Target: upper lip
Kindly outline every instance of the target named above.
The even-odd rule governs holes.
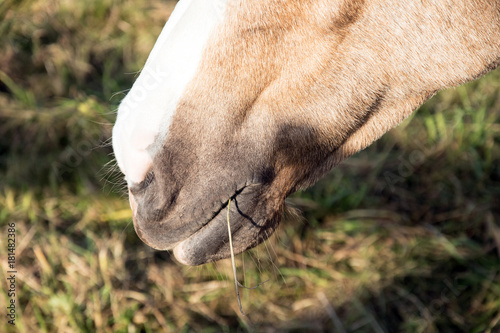
[[[181,243],[191,238],[196,236],[204,227],[214,221],[228,205],[229,200],[233,200],[249,185],[244,185],[236,190],[232,195],[228,196],[227,201],[221,202],[219,209],[213,213],[209,219],[205,221],[187,235],[177,240],[166,246],[159,243],[158,239],[151,238],[145,234],[144,225],[146,221],[140,221],[140,215],[137,214],[138,206],[133,192],[136,192],[129,188],[129,199],[133,214],[133,221],[136,232],[143,242],[150,246],[154,248],[165,250],[169,249],[173,249]],[[141,186],[141,190],[145,187]],[[162,223],[168,223],[167,221]],[[197,217],[194,217],[195,220]]]

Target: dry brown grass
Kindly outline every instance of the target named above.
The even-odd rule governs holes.
[[[131,223],[131,213],[114,170],[105,171],[102,166],[111,160],[109,147],[104,144],[114,117],[112,112],[122,95],[113,95],[130,87],[135,72],[141,67],[171,7],[172,2],[103,0],[92,2],[31,0],[17,1],[8,0],[0,4],[0,170],[0,224],[17,223],[18,317],[14,329],[1,316],[0,331],[40,332],[220,332],[244,331],[265,332],[315,331],[378,332],[497,332],[500,328],[500,229],[499,225],[500,169],[500,75],[498,71],[475,83],[440,94],[423,107],[416,116],[365,151],[348,160],[312,189],[293,196],[289,201],[303,211],[303,219],[287,218],[271,240],[237,259],[238,275],[246,286],[270,280],[255,290],[242,290],[242,303],[248,317],[240,316],[232,279],[230,260],[197,267],[183,267],[174,262],[169,253],[153,251],[137,239]],[[6,236],[0,238],[0,278],[5,281]],[[117,183],[114,188],[101,178]]]

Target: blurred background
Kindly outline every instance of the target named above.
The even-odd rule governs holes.
[[[2,305],[8,298],[6,289],[7,255],[7,223],[17,224],[16,253],[18,315],[15,328],[7,323],[5,306],[1,306],[0,332],[291,332],[314,331],[362,332],[500,332],[500,74],[498,70],[473,83],[439,93],[408,120],[366,150],[344,162],[310,190],[293,195],[288,203],[302,211],[302,217],[286,216],[273,239],[236,259],[240,281],[250,287],[269,280],[254,290],[241,289],[241,301],[247,317],[240,315],[234,288],[231,264],[228,260],[197,267],[181,267],[168,252],[155,252],[140,241],[134,232],[124,184],[113,163],[109,138],[117,106],[133,83],[176,1],[144,0],[3,0],[0,4],[0,200]]]

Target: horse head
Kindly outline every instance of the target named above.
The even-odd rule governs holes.
[[[367,146],[408,116],[438,90],[472,80],[498,66],[500,57],[500,2],[494,1],[439,0],[435,1],[367,0],[294,0],[181,0],[169,19],[134,85],[119,107],[117,120],[113,130],[113,146],[118,164],[127,180],[135,230],[144,243],[161,250],[172,249],[180,263],[196,265],[228,257],[229,250],[225,208],[231,199],[230,220],[235,253],[240,253],[259,244],[273,233],[280,220],[286,197],[295,191],[309,186],[342,160]]]

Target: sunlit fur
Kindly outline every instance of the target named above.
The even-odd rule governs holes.
[[[285,198],[296,190],[310,185],[342,160],[367,146],[404,119],[438,90],[473,80],[498,66],[500,57],[500,2],[482,1],[318,0],[270,1],[229,0],[223,19],[206,42],[197,72],[184,90],[176,107],[166,136],[158,136],[154,145],[159,148],[152,157],[145,181],[130,185],[131,196],[137,206],[134,212],[134,225],[139,237],[156,249],[172,249],[181,263],[194,265],[229,257],[223,210],[230,197],[236,204],[230,208],[234,247],[237,253],[257,245],[272,234],[280,220]]]

